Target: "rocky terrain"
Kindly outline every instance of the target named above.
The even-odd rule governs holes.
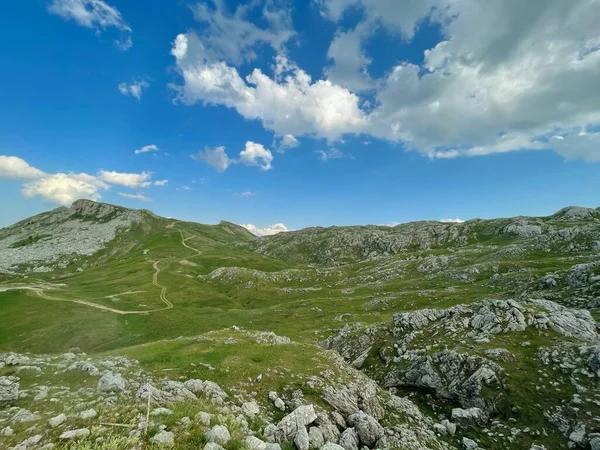
[[[235,224],[202,225],[157,217],[151,213],[80,200],[70,208],[60,208],[0,230],[0,436],[1,449],[121,449],[162,448],[220,450],[338,449],[600,449],[600,209],[567,207],[548,217],[521,217],[460,223],[418,222],[389,228],[376,226],[313,228],[256,239]]]

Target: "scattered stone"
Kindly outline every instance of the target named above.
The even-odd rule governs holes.
[[[173,411],[167,408],[161,407],[160,407],[151,411],[150,415],[154,416],[165,415],[169,415],[173,414]]]
[[[92,409],[85,410],[79,413],[78,418],[82,420],[88,420],[96,417],[97,415],[97,413],[95,409],[91,408]]]
[[[102,392],[122,392],[125,388],[125,381],[120,374],[114,374],[111,372],[106,372],[100,379],[98,383],[98,389]]]
[[[195,418],[198,422],[204,426],[210,426],[212,417],[213,417],[212,414],[207,413],[207,412],[202,411],[198,413],[197,413],[195,417]]]
[[[463,437],[462,441],[462,445],[464,450],[477,450],[480,448],[476,442],[466,437]]]
[[[67,421],[67,418],[65,414],[60,414],[50,419],[49,420],[48,424],[49,422],[50,427],[55,428],[63,424]]]
[[[223,450],[225,449],[221,446],[213,442],[209,442],[204,446],[204,450]]]
[[[162,430],[152,437],[151,442],[157,445],[160,447],[165,447],[169,448],[174,447],[175,443],[175,438],[174,433]]]
[[[370,447],[374,445],[384,434],[384,430],[375,418],[361,411],[348,417],[348,423],[355,428],[361,442]]]
[[[94,376],[99,374],[100,372],[98,368],[89,362],[85,361],[78,361],[71,364],[68,369],[71,370],[77,370],[82,371]]]
[[[31,422],[39,419],[39,416],[26,409],[21,408],[14,414],[11,420],[14,423],[20,423]]]
[[[467,429],[484,426],[488,419],[486,414],[479,408],[474,407],[468,409],[456,408],[452,409],[451,417],[453,422],[458,426],[464,429]]]
[[[226,445],[231,438],[229,431],[225,426],[220,425],[216,425],[207,433],[206,438],[208,442],[213,442],[222,445]]]
[[[88,428],[81,428],[79,429],[71,430],[63,432],[59,437],[59,439],[64,440],[70,440],[84,438],[88,437],[90,434],[90,432]]]
[[[256,401],[253,401],[249,402],[243,403],[241,407],[242,411],[246,416],[251,418],[254,417],[260,413],[260,409],[258,403],[257,405]]]
[[[13,376],[2,376],[0,379],[0,402],[11,402],[17,400],[19,395],[19,384],[20,378]]]
[[[304,405],[300,406],[292,412],[284,417],[277,425],[277,429],[275,433],[275,440],[279,443],[286,443],[293,442],[298,432],[312,423],[317,419],[317,415],[315,412],[313,404],[309,405]]]

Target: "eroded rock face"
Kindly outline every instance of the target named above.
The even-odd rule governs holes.
[[[490,412],[494,412],[495,406],[480,394],[484,387],[501,387],[502,368],[493,362],[481,357],[458,353],[454,351],[447,350],[432,355],[419,357],[411,363],[408,369],[399,369],[390,371],[385,378],[384,387],[405,386],[430,389],[440,398],[456,401],[463,407],[477,407]]]

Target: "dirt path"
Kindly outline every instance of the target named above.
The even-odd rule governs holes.
[[[195,237],[195,235],[188,236],[186,239],[184,236],[183,231],[179,230],[182,240],[182,242],[181,242],[183,246],[197,253],[196,254],[195,256],[197,256],[202,254],[202,252],[195,248],[190,246],[186,243],[189,239],[191,239]]]
[[[0,292],[12,290],[30,290],[40,297],[47,300],[67,302],[79,304],[122,315],[128,315],[135,314],[140,315],[167,310],[174,307],[173,303],[167,299],[167,288],[158,282],[158,276],[161,272],[159,265],[161,260],[153,262],[153,267],[155,271],[152,277],[152,284],[160,289],[159,297],[166,307],[144,310],[122,310],[99,304],[91,301],[75,299],[62,299],[48,295],[45,291],[59,287],[57,286],[42,285],[34,286],[23,285],[17,286],[0,286]],[[197,257],[203,253],[195,248],[188,245],[187,241],[195,237],[195,235],[185,237],[183,231],[179,230],[181,237],[183,246],[195,252]],[[167,225],[167,228],[173,228],[177,221]],[[120,293],[113,296],[108,296],[104,298],[114,297]]]

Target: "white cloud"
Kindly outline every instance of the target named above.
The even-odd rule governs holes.
[[[233,108],[246,119],[258,120],[277,136],[307,136],[335,141],[347,134],[362,134],[394,142],[433,158],[448,158],[525,150],[552,149],[569,159],[600,160],[600,91],[597,87],[600,61],[600,3],[594,0],[531,2],[492,0],[484,3],[474,0],[319,0],[322,15],[339,25],[346,12],[359,13],[356,28],[345,29],[340,26],[327,52],[332,65],[325,68],[326,80],[315,80],[285,57],[285,51],[279,51],[271,77],[258,68],[242,76],[233,65],[262,41],[250,39],[249,47],[239,46],[240,34],[234,30],[232,51],[224,50],[226,30],[217,35],[217,42],[193,33],[178,35],[171,52],[184,82],[175,87],[179,101],[186,104],[202,103]],[[377,55],[367,55],[365,42],[377,30],[383,30],[390,37],[399,37],[409,44],[418,28],[430,25],[439,27],[443,41],[424,51],[421,66],[400,59],[379,79],[372,79],[366,70]],[[218,6],[213,19],[204,18],[210,35],[227,16]],[[372,87],[374,95],[364,95],[363,90]]]
[[[96,176],[83,173],[59,173],[49,174],[28,164],[27,162],[20,158],[12,156],[0,155],[0,178],[21,180],[25,182],[22,187],[22,195],[27,198],[38,196],[52,202],[67,205],[80,198],[85,198],[93,200],[101,199],[100,191],[110,189],[110,185],[120,185],[133,188],[138,187],[144,188],[151,185],[151,173],[143,172],[139,174],[101,171]],[[166,184],[166,180],[154,182],[160,186]],[[126,197],[134,194],[127,194]]]
[[[274,138],[273,147],[280,153],[284,153],[285,150],[298,147],[300,143],[292,134],[287,134],[279,138],[279,137],[275,136]]]
[[[46,174],[42,177],[29,182],[24,185],[21,191],[24,197],[29,198],[37,196],[41,196],[47,200],[65,205],[69,204],[78,199],[85,198],[93,200],[97,200],[101,198],[99,191],[101,189],[108,189],[108,185],[94,177],[86,174],[73,174],[57,173],[55,174]]]
[[[245,198],[250,198],[256,195],[254,192],[250,191],[244,191],[246,192],[237,193],[234,195],[239,196]]]
[[[567,158],[578,158],[594,161],[600,160],[600,150],[593,132],[600,126],[600,91],[595,87],[600,69],[600,4],[590,0],[554,1],[545,3],[496,0],[483,3],[476,1],[431,0],[403,2],[401,7],[394,0],[327,0],[322,3],[322,12],[335,22],[350,8],[357,6],[363,10],[362,28],[373,31],[378,24],[409,41],[425,19],[442,27],[443,41],[425,52],[423,66],[400,63],[382,80],[376,96],[378,105],[370,115],[370,135],[399,142],[432,157],[447,158],[531,149],[553,149]],[[563,140],[547,139],[553,135],[562,135]]]
[[[313,82],[307,73],[290,64],[279,64],[280,70],[284,71],[275,79],[270,78],[259,69],[255,69],[243,80],[235,68],[223,62],[209,62],[202,44],[196,34],[190,33],[177,37],[172,50],[179,71],[183,79],[183,86],[175,86],[180,101],[188,105],[198,103],[221,105],[234,109],[245,118],[260,120],[265,128],[272,130],[279,136],[291,135],[295,136],[310,135],[334,140],[346,133],[357,133],[364,129],[367,123],[365,115],[358,106],[359,98],[348,90],[325,80]]]
[[[134,193],[136,194],[119,192],[118,195],[130,199],[148,202],[152,201],[152,200],[141,193]]]
[[[27,162],[20,158],[11,156],[0,155],[0,178],[15,179],[20,179],[22,180],[35,178],[39,178],[45,175],[42,171],[29,165]]]
[[[328,50],[327,58],[333,60],[333,64],[325,68],[325,74],[328,80],[334,83],[345,87],[354,91],[359,91],[374,88],[375,85],[367,70],[371,60],[362,49],[362,41],[368,34],[369,24],[360,24],[355,29],[347,31],[338,30]]]
[[[323,150],[318,150],[314,153],[316,153],[319,155],[319,159],[324,162],[333,159],[347,158],[351,158],[351,156],[345,154],[341,151],[339,149],[333,148],[329,148],[331,149]]]
[[[51,13],[57,15],[66,20],[70,20],[75,22],[81,26],[97,30],[102,30],[113,27],[119,30],[124,34],[124,38],[114,41],[122,51],[129,49],[132,45],[131,34],[131,29],[123,19],[118,9],[109,5],[104,0],[53,0],[47,9]]]
[[[149,187],[151,184],[150,179],[152,174],[150,172],[132,173],[122,173],[114,171],[107,171],[101,170],[98,175],[99,179],[111,184],[124,186],[131,188],[142,188]]]
[[[213,148],[206,147],[203,151],[190,155],[193,159],[205,162],[215,168],[220,173],[224,172],[232,163],[225,151],[225,146],[220,146]]]
[[[256,59],[255,47],[261,44],[269,45],[278,53],[283,52],[285,43],[294,36],[290,10],[281,8],[276,10],[272,1],[265,1],[261,13],[261,20],[264,26],[260,27],[248,20],[248,16],[252,14],[256,15],[255,11],[260,3],[255,1],[239,5],[232,14],[228,9],[224,0],[213,0],[208,2],[202,2],[192,7],[195,19],[205,27],[201,36],[202,42],[208,57],[213,60],[225,60],[236,65]]]
[[[150,85],[147,81],[134,81],[134,83],[128,84],[124,82],[119,84],[118,88],[122,95],[130,95],[140,100],[142,96],[144,90],[148,89]]]
[[[218,172],[223,173],[227,168],[233,164],[241,163],[247,166],[253,166],[260,167],[261,170],[270,170],[272,167],[273,156],[270,150],[265,149],[262,144],[247,141],[244,149],[239,153],[239,157],[236,159],[229,158],[227,154],[224,146],[212,148],[208,147],[197,153],[190,155],[193,159],[201,161],[214,167]]]
[[[136,154],[140,154],[144,153],[153,152],[159,151],[159,149],[156,145],[152,144],[151,145],[147,145],[138,149],[137,149],[133,152]]]
[[[262,170],[270,170],[272,167],[273,155],[269,150],[265,149],[263,145],[249,141],[247,141],[245,145],[245,149],[240,152],[238,161],[248,166],[258,166]]]
[[[443,223],[462,223],[465,221],[459,218],[445,218],[443,219],[438,220]]]
[[[162,187],[165,186],[168,182],[168,180],[158,180],[153,183],[155,184],[153,185]]]
[[[263,228],[259,228],[252,224],[243,224],[241,225],[252,233],[257,236],[265,236],[277,234],[282,232],[286,232],[291,231],[282,223],[276,223]]]

